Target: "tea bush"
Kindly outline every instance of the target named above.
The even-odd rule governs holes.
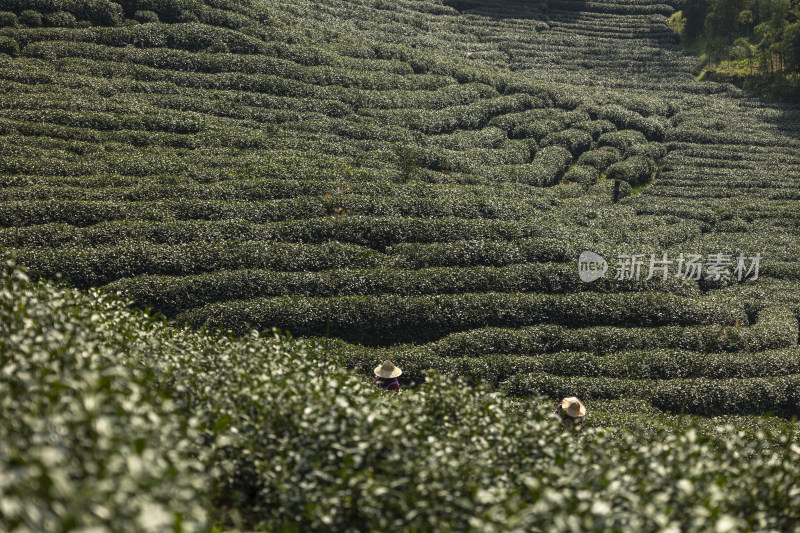
[[[57,27],[72,28],[77,26],[77,21],[75,16],[69,12],[59,10],[45,15],[43,17],[45,25],[52,27]]]
[[[65,20],[69,19],[73,21],[78,20],[87,21],[94,25],[103,26],[113,26],[123,23],[123,12],[121,6],[117,3],[106,0],[55,1],[37,0],[14,0],[9,7],[19,13],[44,13],[46,21],[50,20],[52,26],[61,26],[61,23],[52,23],[53,18],[48,19],[49,15],[58,14],[57,18]],[[29,21],[36,18],[26,15]],[[23,22],[28,25],[35,26],[39,24],[30,24]],[[65,14],[70,14],[66,19]]]
[[[97,248],[71,249],[67,247],[58,249],[21,249],[17,255],[20,262],[28,267],[34,275],[53,279],[58,277],[81,288],[105,284],[121,278],[142,274],[185,275],[221,269],[252,268],[266,268],[278,270],[315,270],[359,266],[365,267],[384,265],[388,262],[384,256],[364,247],[332,242],[319,245],[261,242],[221,241],[210,243],[196,243],[172,245],[158,245],[131,241],[122,244]]]
[[[556,146],[562,146],[571,152],[571,154],[576,157],[588,150],[592,143],[592,138],[590,134],[584,130],[571,128],[560,132],[549,134],[542,139],[540,144],[543,147],[555,145]]]
[[[646,144],[648,139],[640,132],[635,130],[621,130],[619,131],[605,133],[598,138],[598,146],[602,147],[606,146],[613,147],[619,150],[626,156],[632,148],[637,145]]]
[[[13,248],[37,276],[56,277],[84,287],[108,283],[162,312],[249,332],[247,322],[383,345],[372,349],[328,338],[322,348],[286,341],[159,329],[157,345],[136,336],[137,370],[152,365],[150,385],[192,413],[186,425],[195,459],[202,459],[213,529],[318,530],[791,530],[797,521],[792,483],[791,421],[770,423],[740,415],[718,421],[747,428],[747,437],[712,427],[717,420],[661,413],[795,413],[799,293],[796,284],[797,112],[788,107],[754,101],[727,85],[695,81],[696,60],[678,48],[665,18],[675,7],[642,0],[536,4],[467,1],[445,6],[426,1],[324,2],[129,0],[121,3],[125,23],[112,2],[17,0],[0,5],[18,20],[1,28],[0,81],[0,214],[0,245]],[[753,282],[579,280],[574,263],[584,249],[612,258],[622,253],[763,253],[761,278]],[[522,378],[547,394],[582,393],[619,399],[591,402],[590,430],[568,443],[545,427],[535,404],[546,404],[520,381],[520,398],[505,404],[469,386]],[[403,384],[421,386],[389,399],[329,363],[335,360],[366,374],[387,357],[404,367]],[[646,161],[660,164],[654,184],[634,190],[623,182],[623,201],[611,204],[611,167]],[[467,385],[425,375],[427,368],[464,376]],[[408,169],[397,168],[397,146],[410,153]],[[699,438],[683,431],[683,423],[700,423]],[[324,367],[325,379],[307,379]]]
[[[366,181],[350,181],[345,183],[319,175],[312,179],[281,179],[264,177],[256,180],[229,176],[212,183],[203,183],[196,179],[152,176],[137,177],[96,174],[77,178],[45,176],[12,176],[0,189],[0,199],[37,200],[53,199],[99,201],[138,201],[171,199],[236,200],[262,201],[316,196],[332,203],[334,198],[365,196],[388,201],[409,201],[408,198],[439,202],[471,200],[480,204],[492,199],[510,203],[522,193],[523,186],[504,186],[436,184],[416,182],[403,185],[374,180],[372,169],[361,168],[360,172]],[[552,206],[555,194],[550,195],[548,191],[537,191],[537,197],[524,200],[527,204],[541,210]]]
[[[657,167],[653,161],[645,156],[635,155],[621,161],[613,164],[606,169],[606,174],[610,177],[618,177],[626,181],[632,186],[639,185],[650,182]]]
[[[473,148],[497,148],[507,140],[507,136],[504,130],[491,126],[480,130],[465,130],[443,135],[431,137],[431,140],[442,147],[454,150],[465,150]]]
[[[159,22],[158,14],[152,11],[146,10],[139,10],[134,13],[133,18],[143,24],[148,23],[155,23]]]
[[[339,208],[350,214],[369,214],[375,217],[394,217],[522,220],[533,214],[531,206],[509,199],[448,199],[380,198],[352,195],[346,195],[326,200],[320,197],[297,197],[288,199],[266,200],[260,202],[227,200],[177,199],[137,201],[88,201],[46,200],[20,201],[14,206],[0,207],[0,226],[5,227],[64,222],[76,226],[86,226],[112,220],[228,220],[236,218],[256,223],[265,223],[319,218],[331,214],[334,208]]]
[[[618,427],[641,433],[655,434],[664,429],[679,431],[689,425],[695,428],[699,435],[721,444],[733,434],[756,440],[760,439],[766,428],[793,433],[797,437],[796,428],[792,420],[783,419],[772,415],[738,415],[728,414],[711,417],[699,415],[666,413],[653,407],[646,402],[637,402],[630,399],[620,399],[616,400],[597,400],[592,402],[592,422],[598,425]],[[521,397],[517,402],[524,405],[532,401]],[[764,450],[772,448],[770,443],[763,442]]]
[[[0,36],[0,54],[6,54],[10,56],[15,56],[19,55],[20,50],[17,42],[12,38],[4,36]]]
[[[407,242],[434,243],[469,240],[508,241],[530,237],[564,238],[568,230],[549,227],[541,223],[546,214],[523,221],[444,219],[414,219],[390,217],[372,219],[360,216],[327,217],[317,219],[260,224],[235,219],[215,221],[192,220],[184,221],[111,221],[85,227],[78,227],[61,224],[48,224],[36,227],[0,228],[0,242],[18,246],[28,243],[38,246],[100,246],[130,239],[145,242],[178,244],[196,241],[239,240],[321,243],[332,241],[348,242],[384,251],[387,247]]]
[[[87,294],[42,283],[32,283],[24,272],[6,261],[0,274],[0,366],[3,372],[0,381],[0,468],[3,506],[0,528],[6,531],[76,531],[81,529],[149,531],[200,530],[207,524],[207,504],[203,452],[196,447],[202,436],[195,421],[190,421],[184,408],[163,388],[152,385],[158,379],[151,367],[134,364],[147,358],[160,343],[159,332],[150,319],[128,309],[125,305],[94,290]]]
[[[588,164],[579,164],[572,167],[565,173],[563,177],[565,181],[579,183],[587,187],[593,185],[598,181],[600,173],[599,173],[598,169],[593,166],[589,166]]]
[[[644,144],[639,144],[631,146],[627,153],[632,156],[639,155],[646,157],[652,160],[659,160],[664,158],[667,154],[667,150],[664,144],[651,142]]]
[[[211,512],[212,529],[319,530],[793,530],[797,506],[792,423],[737,416],[718,420],[662,413],[795,413],[799,298],[796,282],[797,113],[790,108],[753,101],[726,85],[694,81],[696,61],[677,47],[665,17],[676,8],[644,0],[538,3],[324,2],[129,0],[121,3],[125,25],[114,2],[17,0],[0,6],[18,19],[0,30],[8,53],[0,55],[0,189],[3,221],[0,240],[40,274],[87,287],[106,283],[163,312],[248,332],[247,319],[266,328],[275,323],[312,335],[331,334],[382,346],[368,349],[328,338],[320,349],[304,343],[144,327],[153,342],[136,333],[122,371],[143,372],[155,413],[180,420],[210,503],[195,489],[177,490],[175,498]],[[718,284],[677,279],[580,282],[573,263],[584,249],[612,258],[620,253],[755,252],[766,257],[757,282]],[[590,401],[589,430],[579,436],[555,433],[533,389],[550,394],[583,393],[620,399]],[[612,205],[609,167],[645,160],[659,161],[658,179]],[[404,394],[388,398],[331,363],[335,360],[367,374],[386,357],[402,365]],[[506,403],[471,385],[506,381],[522,396]],[[396,168],[396,145],[414,155],[413,173]],[[107,529],[128,529],[137,499]],[[426,375],[427,368],[464,376],[467,384]],[[60,11],[64,27],[36,28]],[[746,435],[712,426],[730,422],[748,430]],[[68,530],[70,524],[48,522],[35,530]],[[105,363],[128,353],[123,339]],[[86,511],[112,517],[120,505]],[[100,330],[88,314],[83,335]],[[698,433],[684,432],[684,423],[699,423]],[[125,315],[126,332],[140,323]],[[176,484],[164,475],[164,494]]]
[[[615,294],[580,293],[563,295],[494,293],[400,297],[387,295],[373,296],[348,296],[328,298],[277,297],[214,303],[181,313],[176,319],[194,326],[220,327],[241,332],[249,328],[262,329],[276,327],[289,330],[299,336],[322,336],[329,329],[333,336],[353,342],[373,345],[417,341],[431,341],[453,332],[488,326],[517,327],[539,323],[550,323],[573,327],[584,327],[589,325],[646,326],[674,324],[687,325],[705,321],[732,325],[736,322],[747,323],[744,311],[731,306],[731,300],[712,303],[699,299],[682,298],[672,295],[648,292]]]
[[[449,107],[440,111],[431,111],[411,109],[393,110],[389,111],[379,110],[370,111],[370,115],[382,123],[393,123],[428,134],[452,133],[457,129],[473,129],[485,127],[494,116],[522,110],[530,107],[534,104],[527,94],[503,96],[494,99],[482,100],[472,104]],[[380,78],[385,80],[385,75]]]
[[[707,416],[726,414],[761,414],[769,412],[786,417],[798,416],[798,401],[800,397],[800,388],[797,375],[763,378],[733,379],[704,379],[642,380],[599,377],[566,377],[539,373],[514,376],[503,384],[508,393],[514,395],[531,395],[542,394],[552,398],[580,395],[582,399],[611,399],[636,396],[651,402],[656,408],[675,413],[685,412]]]
[[[609,121],[601,119],[602,120],[595,120],[575,123],[575,127],[586,131],[590,133],[593,141],[597,141],[602,134],[618,130],[615,125]]]
[[[0,27],[12,27],[17,25],[18,21],[17,15],[15,13],[8,11],[0,11]]]
[[[715,454],[734,457],[742,479],[729,475],[725,491],[707,504],[726,509],[740,520],[758,520],[741,512],[741,500],[752,502],[756,510],[771,509],[767,501],[750,492],[754,476],[771,492],[781,493],[775,472],[792,472],[790,457],[776,463],[756,454],[741,435],[724,444],[716,447],[691,431],[636,441],[635,432],[624,434],[588,432],[581,436],[560,432],[541,407],[518,414],[507,410],[510,405],[480,390],[466,390],[433,375],[421,390],[389,398],[369,390],[365,382],[324,366],[314,355],[296,347],[292,359],[263,357],[254,340],[256,350],[227,351],[232,357],[214,372],[196,371],[188,394],[215,424],[223,475],[217,487],[219,501],[249,511],[250,520],[265,529],[281,529],[299,523],[306,529],[357,529],[365,523],[387,527],[429,528],[435,519],[436,527],[450,529],[479,528],[491,523],[499,527],[512,521],[531,527],[558,528],[558,517],[584,516],[585,527],[596,527],[599,520],[648,527],[638,505],[649,505],[656,486],[671,486],[692,464],[694,486],[714,483],[720,477]],[[600,514],[580,505],[579,491],[596,485],[595,477],[586,473],[585,463],[604,470],[626,465],[618,480],[627,498],[612,499],[607,489],[592,491],[595,503],[599,494],[608,495],[613,513]],[[191,354],[195,358],[179,357],[172,367],[204,368],[211,355]],[[690,502],[674,491],[682,520],[692,508],[701,516],[696,497]],[[638,475],[649,467],[649,460],[668,472],[660,477]],[[763,513],[758,524],[780,524],[784,514]],[[579,438],[583,453],[571,455],[565,442]],[[535,502],[553,502],[542,515],[533,511]],[[560,497],[546,498],[545,487],[556,490]],[[425,512],[412,513],[422,499],[426,502]],[[417,483],[396,483],[396,479],[418,479]],[[246,411],[261,421],[254,426]],[[325,379],[308,379],[324,371]],[[559,504],[567,493],[572,501]],[[562,454],[574,460],[560,462]],[[305,479],[301,489],[295,478]],[[479,496],[485,490],[492,498]],[[663,443],[654,450],[652,442]],[[277,344],[279,351],[289,346]]]
[[[133,298],[139,305],[154,308],[168,315],[217,301],[252,298],[262,296],[285,296],[296,294],[307,296],[327,296],[395,294],[401,296],[481,292],[485,291],[562,293],[583,291],[602,292],[617,292],[663,290],[677,294],[697,296],[699,292],[675,279],[638,283],[613,280],[592,284],[582,283],[575,274],[574,265],[544,263],[540,264],[519,264],[499,268],[493,267],[422,268],[418,270],[382,269],[369,270],[357,269],[324,270],[317,272],[281,272],[249,269],[230,271],[220,271],[187,277],[150,275],[121,279],[103,287],[110,292],[119,291]],[[400,256],[398,262],[409,263],[408,257]]]
[[[6,327],[26,321],[25,336],[7,337],[2,346],[4,375],[44,381],[53,378],[82,387],[53,388],[49,381],[5,406],[0,431],[17,428],[3,436],[3,449],[37,475],[25,483],[17,482],[7,496],[25,503],[3,514],[4,527],[41,523],[65,529],[87,526],[194,530],[206,516],[198,506],[207,490],[218,509],[235,509],[250,525],[270,529],[301,523],[307,528],[351,528],[366,523],[428,528],[435,512],[437,527],[476,527],[475,516],[502,525],[512,518],[491,510],[502,502],[478,496],[479,491],[508,491],[514,514],[533,527],[557,527],[556,516],[576,517],[576,505],[557,506],[567,493],[579,503],[578,492],[595,486],[582,461],[613,473],[621,468],[644,468],[614,455],[636,446],[635,462],[654,461],[682,476],[688,464],[694,469],[693,484],[718,482],[719,466],[702,462],[728,453],[738,466],[714,502],[745,521],[778,527],[792,516],[768,511],[791,502],[756,496],[748,490],[757,479],[762,492],[785,494],[775,472],[794,470],[764,452],[749,454],[751,443],[739,435],[720,448],[688,431],[659,437],[669,455],[652,449],[652,435],[638,447],[635,432],[616,435],[591,430],[582,435],[564,434],[540,407],[520,418],[503,400],[431,376],[423,388],[391,398],[372,391],[363,380],[344,374],[306,345],[255,337],[234,339],[193,332],[171,331],[97,292],[88,296],[29,282],[18,270],[4,275]],[[627,490],[628,499],[615,499],[605,491],[592,490],[595,499],[608,497],[614,523],[643,524],[644,513],[629,500],[645,506],[663,478],[637,475],[635,485],[621,473],[619,491]],[[553,471],[554,454],[568,454],[567,441],[580,438],[583,452]],[[561,495],[544,514],[526,512],[548,489]],[[24,366],[56,365],[60,372],[23,373]],[[82,395],[89,386],[104,401],[87,404]],[[351,505],[337,495],[345,491],[370,504]],[[586,505],[586,523],[597,525],[598,515]],[[120,499],[119,486],[129,487],[137,497]],[[64,357],[91,346],[92,357]],[[63,483],[82,483],[83,491],[64,491]],[[431,512],[409,514],[423,499]],[[419,479],[420,483],[395,484],[398,476]],[[79,467],[90,475],[72,479],[69,473]],[[60,480],[43,491],[38,484],[44,479]],[[115,424],[102,414],[116,405]],[[70,337],[56,335],[72,326],[78,333]],[[151,394],[172,395],[150,404]],[[26,433],[17,429],[28,421],[35,422]],[[665,463],[665,458],[681,453],[680,460]],[[219,510],[210,517],[229,521]],[[5,386],[19,387],[15,380],[4,380]],[[744,511],[741,502],[751,502],[752,510]],[[393,440],[384,436],[401,427]],[[131,419],[119,419],[120,412],[130,413]],[[191,411],[193,423],[182,424]],[[295,479],[302,471],[302,490]],[[161,346],[158,358],[149,350]],[[48,327],[47,337],[35,328]],[[16,357],[25,345],[26,358]],[[685,507],[697,510],[695,499]],[[179,440],[186,431],[194,438]],[[684,501],[675,494],[675,506]],[[40,422],[49,413],[48,425]]]
[[[592,166],[602,173],[611,165],[617,162],[622,158],[620,150],[611,146],[604,146],[606,147],[588,151],[582,153],[578,159],[578,163]]]
[[[565,148],[561,146],[548,146],[537,152],[527,169],[520,169],[519,180],[529,184],[544,187],[551,186],[557,183],[560,178],[569,167],[572,161],[572,154]],[[508,170],[512,177],[514,174],[510,167],[499,167]]]
[[[744,327],[745,322],[735,326],[708,325],[625,328],[602,326],[579,328],[568,328],[544,324],[513,329],[499,328],[484,328],[447,335],[427,348],[437,355],[444,357],[479,357],[483,355],[500,353],[511,354],[552,353],[565,351],[588,352],[599,354],[612,354],[619,351],[662,349],[678,349],[699,352],[729,352],[746,351],[756,353],[762,350],[793,347],[796,343],[796,333],[793,329],[796,318],[792,312],[777,308],[763,314],[754,326]]]
[[[431,369],[447,374],[457,375],[473,385],[483,383],[494,385],[519,375],[545,373],[561,376],[592,377],[607,377],[623,379],[649,379],[658,380],[700,377],[718,379],[785,376],[798,373],[798,354],[796,345],[784,349],[759,352],[698,352],[674,348],[660,349],[645,348],[639,351],[625,350],[609,354],[598,354],[576,351],[514,354],[505,352],[480,354],[444,352],[445,346],[454,346],[444,340],[420,346],[400,345],[383,348],[371,348],[338,341],[327,341],[328,348],[349,367],[362,372],[369,372],[376,361],[389,359],[402,368],[405,382],[416,384],[424,382],[424,373]],[[556,345],[545,346],[542,342],[535,347],[528,345],[530,349],[558,349]],[[505,340],[509,342],[513,335],[506,334]],[[508,344],[508,349],[513,349],[513,344]],[[482,330],[491,334],[492,330]]]
[[[581,520],[588,528],[606,524],[647,526],[654,494],[670,494],[670,500],[659,499],[659,510],[681,509],[673,522],[713,523],[695,497],[667,491],[692,468],[692,487],[718,486],[721,460],[728,466],[725,489],[701,505],[725,510],[734,519],[760,527],[783,527],[792,521],[795,503],[783,488],[794,458],[736,434],[721,442],[706,440],[693,430],[665,433],[616,433],[592,429],[579,436],[562,432],[541,407],[520,412],[504,400],[431,375],[421,389],[391,397],[375,392],[361,379],[340,371],[313,346],[255,336],[237,339],[194,332],[169,330],[96,293],[91,298],[32,285],[15,273],[4,301],[28,320],[31,342],[48,342],[38,350],[44,357],[14,359],[26,365],[56,363],[52,355],[87,346],[106,355],[97,359],[60,359],[61,379],[68,375],[82,384],[91,374],[74,372],[92,360],[99,375],[114,370],[96,391],[107,395],[94,408],[100,410],[119,404],[143,413],[130,421],[137,426],[97,424],[85,401],[67,403],[84,389],[31,388],[31,400],[58,392],[58,402],[15,402],[6,406],[16,413],[26,407],[39,418],[52,412],[52,423],[31,428],[43,437],[67,444],[80,437],[84,446],[95,441],[97,448],[69,447],[45,454],[36,473],[63,479],[61,472],[80,467],[118,483],[104,485],[84,476],[85,491],[42,491],[38,485],[16,484],[12,493],[26,504],[3,516],[4,525],[12,527],[36,506],[48,527],[63,523],[66,530],[82,525],[136,527],[138,509],[145,509],[150,522],[137,522],[142,529],[170,529],[179,515],[184,531],[201,524],[205,514],[196,507],[207,493],[216,507],[209,518],[226,522],[232,520],[221,509],[235,510],[249,528],[282,529],[293,523],[307,529],[356,529],[366,523],[395,527],[437,528],[473,528],[490,523],[500,527],[523,519],[525,526],[559,531],[559,517]],[[46,451],[43,445],[16,430],[4,436],[4,447],[31,461]],[[128,467],[137,452],[148,458],[163,457],[178,468],[165,476],[156,460],[141,461],[137,471]],[[153,393],[171,395],[155,403],[132,403],[128,388],[137,383],[143,402]],[[619,478],[611,489],[595,477],[588,465]],[[136,492],[136,498],[117,499],[121,479]],[[69,324],[80,324],[76,338],[54,336]],[[14,351],[8,340],[3,344],[4,368],[23,378],[7,366]],[[51,324],[50,338],[38,334],[30,324]],[[18,427],[25,417],[8,417],[0,428]],[[592,512],[599,498],[608,500],[609,513]],[[690,398],[688,411],[716,406]],[[28,304],[21,308],[12,298],[28,290]],[[779,446],[788,446],[788,434],[769,437]],[[50,433],[53,424],[68,424],[65,432]],[[72,406],[70,421],[65,423],[63,406]],[[583,504],[582,491],[592,494],[592,504]],[[578,438],[582,454],[568,451]],[[427,512],[410,514],[424,500]],[[191,414],[192,424],[172,426]],[[102,459],[110,466],[103,470],[92,469]],[[660,400],[673,389],[656,388]],[[112,460],[129,449],[131,454],[123,461]],[[416,479],[420,482],[396,484],[398,478]],[[698,379],[697,388],[717,385]],[[82,327],[91,320],[105,328]],[[546,512],[539,511],[542,501],[550,502]],[[178,441],[184,430],[194,437]],[[158,421],[148,416],[160,408]],[[104,428],[103,438],[91,428]],[[361,504],[348,503],[345,493]]]
[[[540,238],[520,238],[510,242],[498,242],[486,239],[427,244],[417,243],[401,243],[386,249],[387,253],[398,258],[399,262],[409,268],[417,268],[431,266],[463,266],[482,265],[498,267],[520,263],[565,262],[571,261],[580,254],[582,247],[580,243],[566,237],[562,238],[544,237]]]
[[[589,113],[596,119],[608,120],[621,130],[636,130],[642,133],[649,141],[663,141],[666,133],[663,124],[655,118],[651,117],[642,117],[639,113],[614,104],[610,104],[596,108],[589,108]]]
[[[40,27],[42,24],[42,17],[40,13],[32,9],[25,9],[20,12],[19,17],[19,21],[20,23],[30,27]]]

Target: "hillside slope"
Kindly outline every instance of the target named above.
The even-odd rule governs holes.
[[[342,1],[264,2],[0,0],[0,87],[0,241],[38,276],[62,279],[78,287],[105,286],[182,322],[245,331],[276,326],[301,336],[338,338],[328,346],[355,368],[368,371],[388,356],[417,381],[427,368],[456,369],[474,383],[486,379],[520,396],[577,394],[588,401],[639,398],[668,413],[798,415],[794,389],[800,371],[797,201],[800,194],[799,110],[765,105],[726,85],[693,82],[696,66],[665,25],[674,5],[644,1],[528,2]],[[614,279],[614,264],[603,281],[582,283],[577,272],[578,256],[586,249],[612,260],[640,253],[643,279]],[[700,256],[700,280],[676,276],[679,254]],[[645,280],[651,256],[673,260],[668,278]],[[623,199],[613,204],[613,177],[621,177]],[[723,277],[708,270],[715,255],[727,272]],[[760,253],[760,276],[746,272]]]

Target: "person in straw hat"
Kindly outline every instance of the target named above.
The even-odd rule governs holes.
[[[399,392],[400,386],[397,377],[402,374],[402,370],[391,362],[387,360],[383,362],[383,364],[376,367],[374,371],[376,378],[374,382],[381,390]]]
[[[559,418],[561,426],[566,428],[581,429],[585,426],[585,419],[586,409],[583,403],[576,397],[565,397],[560,403],[554,412]]]

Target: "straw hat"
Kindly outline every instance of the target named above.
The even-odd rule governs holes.
[[[379,377],[386,378],[396,378],[402,374],[402,370],[394,365],[394,364],[387,360],[383,362],[383,364],[378,366],[374,370],[375,375]]]
[[[561,400],[561,407],[564,412],[568,415],[572,417],[581,417],[585,416],[586,410],[584,404],[576,397],[567,397]]]

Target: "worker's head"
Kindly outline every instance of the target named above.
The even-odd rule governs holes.
[[[396,378],[402,374],[402,370],[391,362],[387,360],[382,363],[384,364],[375,367],[374,372],[377,377],[384,378]]]
[[[585,416],[586,412],[586,409],[583,403],[576,397],[565,397],[561,402],[561,406],[562,412],[571,417],[576,418]]]

